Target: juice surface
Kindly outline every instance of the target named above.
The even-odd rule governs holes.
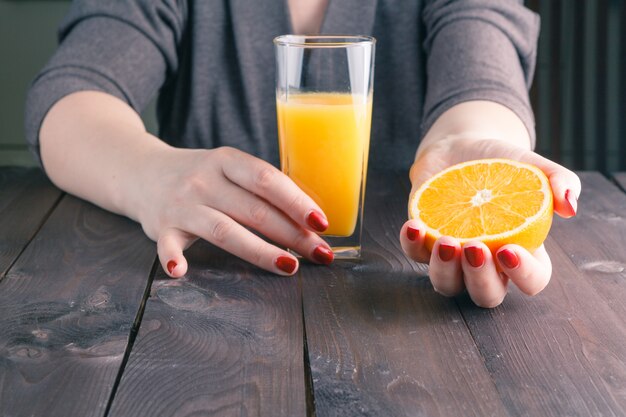
[[[365,186],[371,119],[371,97],[355,95],[345,93],[304,93],[280,98],[277,102],[281,165],[284,172],[320,206],[328,218],[329,226],[324,235],[349,236],[354,232],[360,208],[360,196]]]

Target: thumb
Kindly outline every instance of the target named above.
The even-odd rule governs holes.
[[[556,163],[533,152],[531,152],[524,162],[530,163],[541,169],[549,179],[553,194],[554,202],[554,211],[562,217],[569,218],[576,215],[578,199],[581,193],[581,183],[579,177],[572,171]]]
[[[157,242],[157,251],[159,259],[164,271],[172,278],[180,278],[187,272],[188,266],[187,262],[183,254],[183,250],[190,246],[197,238],[181,230],[173,228],[169,228],[162,231]]]

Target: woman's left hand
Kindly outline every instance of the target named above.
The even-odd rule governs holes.
[[[424,245],[424,227],[418,220],[408,220],[400,231],[401,245],[408,256],[418,262],[429,263],[430,279],[436,291],[446,296],[454,296],[466,289],[474,303],[482,307],[491,308],[500,305],[507,294],[507,286],[510,279],[525,294],[534,295],[543,290],[550,280],[552,270],[550,258],[543,245],[532,254],[520,246],[510,244],[499,248],[495,257],[481,241],[470,241],[461,246],[458,240],[448,236],[441,237],[436,242],[431,253]],[[540,168],[549,179],[554,199],[554,211],[562,217],[567,218],[576,215],[577,201],[581,191],[580,180],[575,173],[525,148],[498,139],[469,139],[456,136],[439,140],[421,149],[411,169],[412,193],[425,181],[445,168],[461,162],[486,158],[508,158],[531,164]]]

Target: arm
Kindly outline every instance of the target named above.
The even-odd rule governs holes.
[[[102,2],[94,0],[83,0],[73,3],[72,9],[61,30],[61,45],[49,63],[39,75],[29,93],[26,112],[27,138],[50,178],[60,187],[99,206],[139,221],[148,236],[157,241],[157,248],[162,267],[173,277],[183,276],[188,267],[182,252],[197,239],[202,238],[262,268],[284,275],[291,275],[297,270],[298,262],[293,255],[266,241],[248,229],[253,229],[275,242],[292,248],[304,256],[319,263],[332,262],[332,252],[317,234],[327,226],[326,219],[318,206],[289,179],[276,169],[263,161],[233,149],[194,150],[173,148],[146,132],[138,114],[167,77],[177,71],[177,46],[183,30],[185,2],[169,1]]]
[[[555,213],[565,218],[574,216],[581,187],[578,177],[571,171],[531,151],[522,123],[507,109],[497,104],[481,102],[467,102],[451,108],[439,118],[427,136],[428,140],[418,150],[416,159],[411,169],[412,192],[416,190],[422,183],[436,173],[459,162],[485,158],[508,158],[532,164],[542,169],[549,179],[553,194]],[[411,258],[419,262],[429,263],[431,280],[436,290],[447,296],[453,296],[466,289],[475,303],[484,307],[494,307],[500,304],[506,295],[509,279],[527,295],[535,295],[544,289],[551,277],[551,261],[543,245],[532,254],[517,245],[506,245],[499,249],[494,258],[485,245],[478,241],[468,242],[462,247],[457,240],[447,236],[439,238],[430,253],[423,245],[424,230],[419,222],[411,220],[406,222],[400,233],[401,246]],[[464,252],[466,248],[478,248],[485,260],[478,265],[472,265]],[[444,255],[446,250],[453,253],[452,257]],[[485,120],[480,120],[486,115],[490,116]],[[489,119],[493,116],[496,123]]]
[[[128,179],[142,174],[150,168],[149,164],[158,164],[159,157],[171,149],[168,145],[146,132],[142,121],[136,112],[124,102],[108,94],[92,91],[84,91],[71,94],[58,101],[47,114],[40,131],[40,145],[42,162],[49,177],[58,187],[108,210],[138,221],[140,217],[140,201],[134,201],[141,193],[132,187]]]
[[[439,0],[426,1],[423,13],[423,20],[427,35],[424,46],[427,57],[427,92],[424,105],[422,135],[432,131],[432,126],[448,109],[460,103],[479,100],[497,103],[511,110],[523,123],[533,148],[535,143],[534,119],[527,91],[531,84],[535,66],[537,41],[539,32],[539,17],[523,7],[522,2],[517,0],[473,0],[452,2]]]
[[[109,210],[139,221],[147,235],[156,241],[162,267],[173,277],[183,276],[188,267],[182,251],[198,239],[202,238],[262,268],[283,275],[291,275],[297,270],[297,260],[292,255],[255,235],[244,226],[250,227],[282,245],[289,246],[311,260],[321,263],[332,262],[332,253],[325,242],[315,233],[326,225],[321,209],[288,178],[270,164],[233,149],[196,150],[172,148],[146,132],[139,117],[127,104],[112,96],[98,92],[85,91],[66,96],[53,106],[43,122],[40,135],[42,160],[49,176],[59,187]]]

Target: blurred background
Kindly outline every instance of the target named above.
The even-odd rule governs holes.
[[[618,171],[626,171],[626,0],[526,0],[527,6],[541,15],[542,22],[537,69],[531,95],[537,122],[538,152],[573,169],[598,170],[606,174]],[[23,113],[25,92],[36,73],[45,63],[56,46],[56,28],[69,7],[69,0],[0,0],[0,165],[34,165],[23,138]],[[150,131],[156,132],[153,104],[145,111],[144,118]]]

